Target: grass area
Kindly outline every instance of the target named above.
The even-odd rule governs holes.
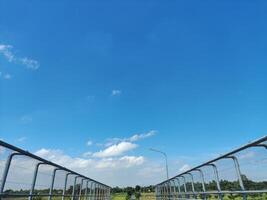
[[[116,193],[112,195],[112,200],[125,200],[126,198],[126,193]]]
[[[141,200],[154,200],[156,199],[154,193],[142,193]],[[112,200],[125,200],[126,198],[126,193],[117,193],[112,195]],[[267,194],[264,194],[260,196],[248,196],[247,200],[267,200]],[[223,199],[226,200],[243,200],[243,198],[241,197],[236,197],[234,198],[227,195],[225,195]],[[15,200],[13,199],[22,200],[28,200],[28,198],[2,198],[2,200]],[[36,197],[32,199],[35,200],[46,200],[49,198],[47,197]],[[213,197],[208,198],[208,200],[218,200],[218,198],[213,196]],[[60,200],[63,198],[61,197],[53,197],[52,200]],[[71,200],[71,198],[69,197],[65,197],[65,200]],[[85,200],[85,198],[81,198],[81,200]]]
[[[154,200],[156,199],[154,193],[142,193],[142,195],[141,200]],[[116,193],[118,194],[113,194],[112,196],[112,200],[125,200],[126,198],[126,194],[124,193]],[[263,194],[263,195],[256,197],[258,196],[248,196],[247,200],[267,200],[267,194]],[[236,197],[234,198],[227,195],[225,195],[223,199],[226,200],[243,200],[243,198],[241,197]],[[207,198],[210,200],[218,200],[218,198],[213,196],[214,197]]]
[[[155,200],[155,196],[154,193],[142,193],[141,200]],[[117,193],[112,195],[112,200],[125,200],[126,198],[126,193]]]

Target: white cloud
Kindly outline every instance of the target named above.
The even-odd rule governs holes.
[[[64,153],[63,151],[59,150],[55,150],[43,148],[34,153],[36,154],[36,155],[44,158],[56,163],[60,165],[65,166],[72,169],[79,169],[87,167],[92,164],[93,161],[90,159],[85,159],[77,157],[78,158],[73,158],[65,154]]]
[[[12,50],[13,46],[9,45],[0,44],[0,54],[1,54],[10,62],[12,62],[13,61],[15,57],[11,50]]]
[[[21,63],[21,64],[25,65],[28,69],[37,70],[39,67],[39,62],[35,60],[25,57],[24,58],[20,58],[19,60]]]
[[[136,141],[150,137],[155,135],[156,133],[156,131],[154,130],[150,131],[148,133],[140,134],[136,134],[129,138],[128,140],[132,142],[136,142]]]
[[[146,133],[139,134],[135,134],[132,136],[128,138],[110,138],[108,139],[106,144],[105,145],[106,147],[116,144],[120,142],[136,142],[143,139],[147,139],[146,138],[154,136],[157,132],[156,130],[152,130]]]
[[[35,154],[41,157],[56,163],[77,172],[96,180],[100,181],[112,186],[126,186],[124,185],[134,186],[142,182],[143,185],[144,181],[147,184],[155,182],[154,177],[158,183],[162,177],[153,171],[153,173],[148,179],[142,179],[142,176],[138,174],[144,167],[148,168],[148,164],[150,165],[143,156],[126,156],[110,158],[93,158],[83,158],[70,156],[59,150],[47,149],[43,148],[38,150]],[[152,173],[152,172],[147,171],[147,173]]]
[[[93,143],[90,139],[89,141],[87,141],[86,145],[89,146],[93,145]]]
[[[120,143],[112,145],[105,149],[100,151],[93,154],[93,157],[97,157],[101,158],[108,157],[118,156],[121,155],[126,152],[134,149],[139,145],[128,142],[120,142]]]
[[[117,96],[121,95],[121,90],[112,90],[111,96]]]
[[[1,55],[9,62],[16,63],[14,64],[19,64],[24,66],[28,69],[35,70],[37,70],[40,66],[39,62],[33,59],[26,57],[18,57],[12,52],[13,46],[11,45],[0,44],[0,55]]]
[[[109,168],[118,169],[125,168],[129,168],[134,166],[138,166],[143,164],[145,160],[143,156],[137,156],[139,157],[133,156],[123,156],[125,157],[117,158],[105,158],[97,162],[96,168],[100,169]]]
[[[179,170],[180,172],[184,172],[190,170],[191,169],[190,165],[186,164],[184,164]]]
[[[63,151],[59,150],[55,150],[43,148],[34,153],[36,154],[36,155],[58,164],[66,167],[71,169],[80,171],[82,168],[82,170],[91,169],[118,169],[129,168],[142,165],[145,161],[144,157],[142,156],[126,156],[115,158],[90,159],[76,157],[72,157],[65,154],[64,153]]]

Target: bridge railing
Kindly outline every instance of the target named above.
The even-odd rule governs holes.
[[[110,191],[112,189],[108,186],[95,180],[66,168],[62,166],[49,161],[21,149],[11,145],[0,140],[0,200],[9,200],[13,199],[26,200],[41,200],[45,199],[52,200],[109,200],[111,199]]]
[[[181,173],[176,176],[162,182],[155,186],[156,200],[189,199],[217,199],[221,200],[225,199],[229,200],[230,199],[257,200],[255,199],[263,200],[267,200],[267,136],[264,137],[216,158],[191,169]]]

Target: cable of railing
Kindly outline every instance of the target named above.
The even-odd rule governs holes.
[[[0,141],[0,146],[2,146],[18,153],[20,153],[20,155],[29,157],[44,163],[51,166],[58,168],[62,169],[61,170],[69,172],[75,175],[77,175],[84,178],[88,179],[102,185],[107,187],[109,188],[111,187],[107,185],[90,178],[83,175],[74,171],[64,167],[52,162],[42,158],[36,155],[22,149],[7,143],[1,140]]]
[[[242,174],[240,168],[239,160],[236,156],[237,153],[240,153],[247,149],[254,147],[262,147],[267,149],[267,144],[265,143],[267,140],[267,135],[261,138],[234,150],[202,164],[177,175],[160,183],[155,185],[156,191],[161,191],[156,193],[156,200],[169,200],[173,199],[173,195],[171,189],[171,182],[174,180],[179,180],[179,178],[183,178],[184,192],[178,192],[178,198],[183,196],[185,200],[186,199],[192,199],[191,197],[198,199],[198,195],[205,200],[206,200],[207,195],[218,195],[218,199],[222,200],[224,195],[230,195],[234,194],[243,196],[242,200],[247,200],[248,195],[257,194],[264,195],[262,194],[267,194],[266,188],[246,190],[248,189],[244,187],[244,182],[242,178]],[[231,159],[234,165],[235,174],[239,180],[236,181],[240,188],[240,190],[232,189],[234,190],[225,190],[221,188],[221,180],[219,176],[217,165],[215,163],[220,160],[224,160],[227,159]],[[211,166],[214,172],[214,182],[217,188],[217,191],[209,191],[205,188],[204,175],[202,172],[202,185],[203,191],[195,191],[194,186],[193,174],[190,173],[197,171],[201,171],[202,167]],[[189,175],[191,174],[191,179],[188,183],[185,179],[185,176]],[[187,185],[193,188],[188,191]],[[170,190],[167,188],[170,187]]]
[[[110,192],[111,187],[105,184],[90,178],[74,171],[52,162],[42,158],[29,152],[12,145],[0,140],[0,147],[6,149],[10,151],[7,155],[8,155],[5,161],[5,165],[3,169],[3,172],[0,183],[0,200],[3,198],[18,197],[28,197],[28,200],[32,200],[35,197],[48,197],[49,200],[53,197],[62,197],[63,200],[67,197],[73,200],[77,198],[76,197],[80,200],[82,196],[88,197],[88,188],[86,188],[86,192],[84,196],[82,193],[82,189],[83,185],[80,185],[76,182],[77,178],[81,179],[81,184],[82,184],[85,179],[88,187],[88,182],[94,183],[98,188],[98,195],[93,199],[98,198],[102,200],[108,200],[111,198],[109,190]],[[33,173],[32,183],[27,185],[30,185],[30,189],[23,191],[26,193],[11,193],[4,191],[6,184],[11,182],[8,179],[8,175],[10,171],[10,167],[15,165],[12,162],[14,157],[18,156],[24,156],[30,159],[37,161],[36,165],[34,170],[33,168],[34,175]],[[51,177],[50,187],[48,189],[49,194],[34,194],[35,189],[36,181],[37,174],[40,174],[38,170],[40,165],[46,165],[54,168],[53,173],[50,175]],[[63,194],[54,194],[54,185],[56,173],[58,171],[62,171],[66,172],[65,179],[64,187],[62,193]],[[66,194],[66,189],[68,177],[70,175],[74,175],[75,179],[72,188],[72,194]],[[80,188],[77,196],[75,189],[76,186]],[[92,191],[92,186],[89,190]]]
[[[180,176],[184,175],[190,172],[198,169],[202,167],[207,166],[207,165],[215,162],[219,160],[223,159],[239,152],[249,148],[252,147],[259,146],[259,144],[264,142],[267,141],[267,136],[265,136],[261,138],[243,146],[225,154],[220,156],[216,158],[206,162],[200,165],[188,170],[184,172],[179,174],[180,175],[175,176],[156,185],[156,186],[168,182],[173,179]],[[264,147],[266,146],[264,145],[263,145]]]

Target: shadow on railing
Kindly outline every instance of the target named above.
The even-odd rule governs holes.
[[[85,176],[64,167],[51,162],[28,152],[6,143],[0,140],[0,200],[9,200],[18,198],[22,200],[26,199],[31,200],[41,200],[45,199],[52,200],[65,200],[69,199],[74,200],[110,200],[110,187],[104,184]]]
[[[267,200],[267,147],[267,136],[230,152],[217,158],[207,162],[180,174],[155,186],[156,196],[156,200],[187,199],[217,199],[221,200],[225,199],[229,200],[233,199],[244,200],[248,199],[255,200]]]

